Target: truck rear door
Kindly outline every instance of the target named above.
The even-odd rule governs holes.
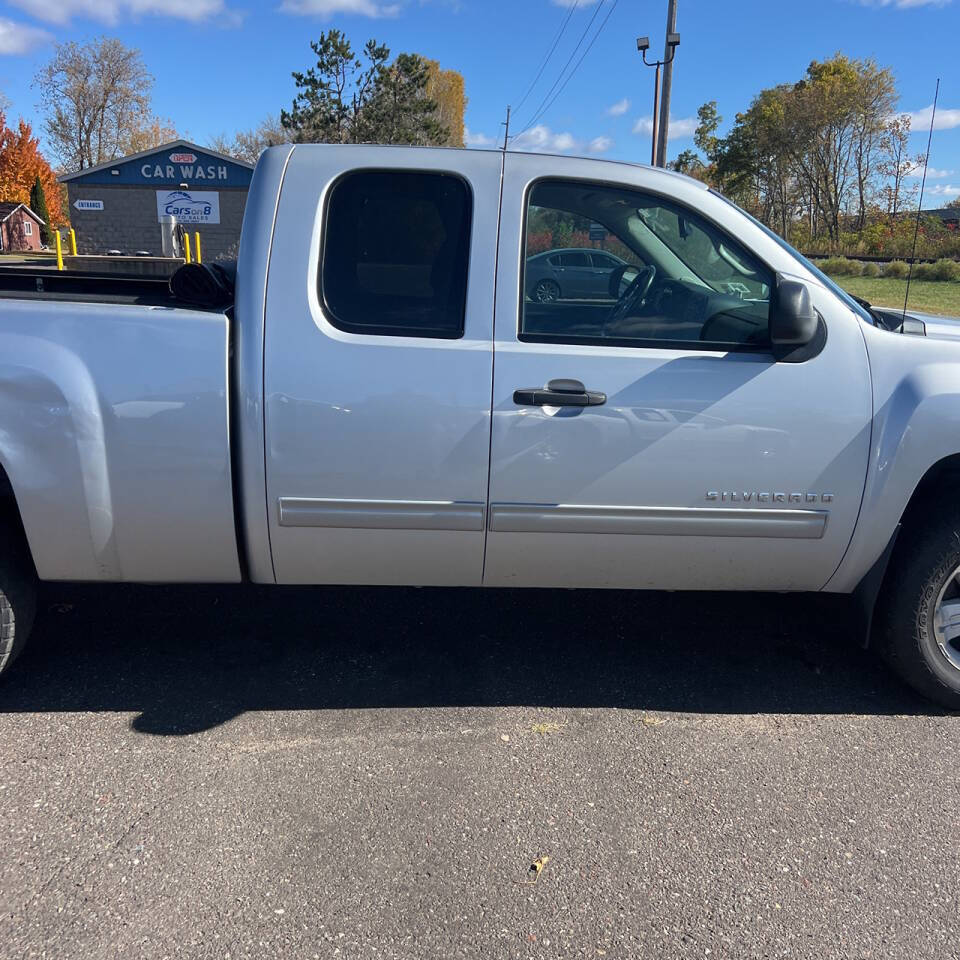
[[[298,147],[291,155],[280,196],[267,285],[264,388],[267,501],[274,572],[280,583],[315,583],[477,585],[482,580],[492,381],[492,329],[501,157],[490,153],[350,147]]]

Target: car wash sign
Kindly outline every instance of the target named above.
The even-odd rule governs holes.
[[[191,224],[220,224],[219,193],[214,191],[179,190],[157,190],[157,201],[158,221]]]
[[[196,190],[248,188],[252,179],[253,165],[181,141],[169,144],[150,152],[116,160],[64,177],[63,181],[93,185],[163,187]]]
[[[227,183],[229,172],[227,162],[204,162],[193,152],[171,152],[164,163],[161,157],[141,163],[140,174],[144,180],[178,180],[190,183],[199,181]]]

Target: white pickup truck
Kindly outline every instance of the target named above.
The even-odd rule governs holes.
[[[7,668],[30,632],[35,581],[236,582],[838,592],[855,596],[868,639],[914,688],[948,707],[960,703],[960,335],[960,324],[883,313],[853,300],[769,230],[695,180],[642,166],[518,153],[359,146],[282,146],[262,155],[250,190],[232,295],[218,306],[186,306],[146,281],[95,281],[54,274],[0,280],[0,645],[0,669]]]

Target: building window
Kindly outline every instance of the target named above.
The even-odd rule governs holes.
[[[332,324],[350,333],[455,339],[463,336],[468,269],[472,200],[468,185],[454,174],[396,171],[362,171],[346,175],[333,186],[327,207],[320,275],[320,294]]]
[[[25,236],[29,237],[33,235],[33,223],[30,221],[25,219],[23,222]]]

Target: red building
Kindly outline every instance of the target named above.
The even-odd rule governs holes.
[[[42,246],[39,227],[46,224],[27,205],[7,202],[1,202],[0,207],[0,252],[41,250]]]

